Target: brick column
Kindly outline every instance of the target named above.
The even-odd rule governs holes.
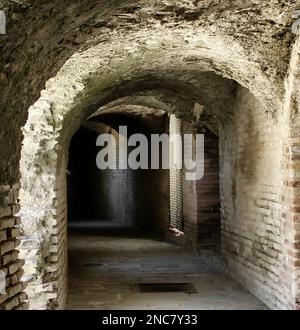
[[[177,168],[182,160],[182,139],[180,142],[181,130],[181,120],[177,118],[173,113],[170,117],[170,181],[170,227],[178,230],[183,232],[183,201],[182,178],[182,168]],[[175,141],[171,140],[172,135]]]

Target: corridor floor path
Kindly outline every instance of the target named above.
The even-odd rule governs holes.
[[[125,235],[115,236],[111,234],[101,235],[82,233],[69,233],[69,292],[67,309],[102,309],[106,310],[117,309],[212,309],[266,309],[265,305],[246,290],[239,284],[221,273],[214,272],[204,265],[202,257],[176,244],[154,238]],[[196,289],[198,293],[144,293],[136,291],[136,283],[192,283]]]

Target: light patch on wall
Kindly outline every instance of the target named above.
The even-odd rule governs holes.
[[[0,294],[6,294],[6,277],[4,272],[0,270]]]
[[[293,22],[291,29],[293,33],[297,35],[299,34],[300,20],[300,10],[298,10],[293,12],[292,17],[293,19],[297,19]]]
[[[196,121],[199,121],[202,114],[204,110],[204,106],[201,105],[197,103],[196,104],[195,102],[193,111]]]
[[[5,33],[6,35],[6,17],[5,13],[1,10],[0,11],[0,34],[4,35]]]

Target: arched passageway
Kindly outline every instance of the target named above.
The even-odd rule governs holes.
[[[67,294],[67,184],[66,175],[69,147],[74,134],[89,118],[107,113],[119,112],[120,108],[142,113],[150,109],[164,111],[182,121],[182,129],[186,121],[197,132],[199,123],[219,138],[219,168],[208,175],[213,178],[219,171],[218,189],[202,182],[185,182],[181,187],[182,205],[175,203],[181,225],[183,219],[184,239],[176,240],[211,258],[211,251],[220,252],[226,263],[230,275],[241,283],[271,308],[280,309],[299,309],[299,279],[298,153],[299,137],[297,132],[299,39],[291,49],[296,37],[290,32],[292,4],[278,4],[273,1],[255,3],[246,8],[239,3],[234,4],[234,11],[218,2],[213,2],[209,10],[204,10],[207,2],[179,2],[170,8],[165,2],[155,3],[144,0],[136,7],[128,7],[124,4],[108,4],[83,1],[66,6],[57,0],[47,4],[28,1],[32,6],[10,7],[10,11],[20,13],[11,17],[10,23],[19,20],[18,28],[12,28],[13,38],[5,36],[2,43],[3,73],[0,78],[4,87],[0,97],[1,106],[4,110],[1,117],[1,136],[7,141],[0,146],[2,157],[0,164],[1,190],[1,261],[6,269],[12,263],[15,274],[5,273],[8,283],[18,282],[10,288],[12,296],[1,297],[0,304],[6,308],[26,308],[26,290],[30,308],[48,309],[65,307]],[[219,202],[221,219],[218,236],[216,229],[217,219],[214,214]],[[52,12],[45,24],[40,19],[43,12]],[[22,232],[19,257],[17,252],[19,228]],[[241,21],[246,31],[255,31],[250,35],[240,30]],[[19,205],[18,194],[20,188],[19,167],[22,177]],[[205,199],[200,193],[205,190],[209,198]],[[204,219],[215,219],[208,226]],[[24,139],[21,149],[21,126]],[[21,281],[23,260],[24,275]],[[20,281],[28,283],[27,289]],[[221,199],[215,199],[218,191]]]
[[[136,113],[134,118],[116,113],[93,117],[76,132],[70,144],[68,171],[68,253],[69,257],[67,309],[234,309],[266,309],[265,305],[228,276],[225,262],[220,255],[220,211],[218,137],[203,126],[194,127],[187,122],[168,117],[165,112],[158,113]],[[152,134],[163,134],[170,133],[191,134],[200,133],[204,134],[204,150],[205,158],[204,178],[192,183],[185,180],[185,171],[160,169],[119,169],[98,169],[96,163],[97,153],[105,148],[96,147],[98,135],[110,133],[116,137],[117,153],[113,156],[123,164],[129,162],[130,152],[135,149],[129,146],[124,156],[121,152],[125,147],[117,129],[126,127],[129,141],[134,134],[144,134],[150,146]],[[150,166],[154,151],[151,146],[147,151],[147,166]],[[115,145],[107,145],[108,151]],[[141,121],[150,125],[145,127]]]
[[[157,78],[151,77],[139,78],[140,72],[136,71],[138,84],[126,81],[117,89],[106,90],[104,94],[100,94],[97,86],[98,72],[90,90],[88,85],[73,85],[67,98],[57,99],[55,126],[55,132],[49,141],[48,129],[42,123],[52,124],[44,116],[46,110],[35,110],[46,105],[45,99],[46,93],[34,106],[24,131],[25,135],[22,163],[23,170],[27,171],[28,158],[35,157],[40,153],[39,166],[45,175],[43,179],[47,184],[44,191],[44,183],[40,184],[36,195],[32,182],[27,182],[23,171],[23,189],[21,193],[24,215],[31,213],[31,224],[35,219],[44,219],[51,222],[52,217],[59,220],[53,229],[44,225],[43,246],[51,246],[54,234],[58,246],[65,246],[64,251],[52,252],[43,261],[60,265],[57,271],[48,273],[49,278],[55,276],[59,291],[46,291],[44,296],[39,293],[42,306],[49,298],[57,295],[57,299],[50,299],[53,305],[64,306],[67,294],[66,279],[67,242],[66,237],[66,182],[65,173],[67,166],[68,147],[72,136],[80,124],[94,113],[98,114],[123,107],[137,106],[139,110],[146,108],[160,109],[174,114],[191,125],[192,132],[197,132],[197,123],[200,122],[221,137],[219,149],[220,159],[220,192],[222,223],[221,244],[223,256],[230,256],[226,261],[232,275],[239,277],[242,283],[248,283],[248,272],[253,270],[247,266],[253,255],[260,255],[260,239],[258,221],[262,219],[268,223],[269,216],[282,216],[275,209],[271,214],[264,214],[252,220],[252,215],[265,209],[265,202],[269,203],[269,194],[280,195],[281,186],[275,186],[275,182],[280,182],[283,178],[279,168],[281,164],[274,165],[273,159],[277,158],[278,154],[269,138],[270,135],[279,140],[276,127],[278,123],[266,111],[267,103],[261,103],[246,89],[231,80],[222,78],[210,72],[189,73],[185,76],[178,72],[177,80],[170,82],[167,69],[164,78],[158,85]],[[217,249],[216,239],[218,236],[214,222],[209,215],[203,223],[206,215],[213,211],[208,205],[214,197],[201,200],[201,185],[206,183],[200,180],[198,185],[195,181],[187,181],[186,187],[182,187],[183,205],[182,214],[187,234],[184,238],[185,243],[200,249],[201,253],[207,254],[211,249]],[[37,218],[32,216],[32,205],[39,203]],[[45,148],[41,148],[40,141],[45,139],[49,155],[45,157]],[[36,282],[29,284],[28,292],[36,293]],[[40,194],[45,194],[43,198],[43,208],[40,203]],[[257,139],[260,135],[261,142],[257,145],[253,139]],[[264,133],[267,128],[263,125],[268,125],[269,137]],[[49,195],[49,184],[53,186],[53,191]],[[261,291],[252,290],[260,297]],[[274,181],[274,189],[268,189],[273,186],[269,180]],[[192,82],[194,90],[188,89]],[[35,131],[38,135],[37,139],[33,138]],[[41,248],[47,254],[48,248]],[[41,273],[41,280],[46,276]],[[161,72],[155,72],[160,77]],[[67,95],[64,85],[64,95]],[[54,112],[49,112],[51,118]],[[26,200],[30,203],[26,207]],[[67,103],[70,111],[66,109]],[[35,227],[31,225],[30,231]],[[253,213],[248,213],[251,208]],[[197,240],[202,237],[202,242]],[[50,85],[55,83],[54,79]]]
[[[114,223],[119,226],[130,227],[137,226],[142,228],[146,227],[149,232],[153,229],[152,217],[156,218],[157,224],[161,222],[168,222],[168,212],[162,212],[156,203],[160,198],[168,204],[168,174],[166,170],[136,170],[129,167],[125,170],[120,168],[100,170],[96,163],[97,155],[101,148],[96,145],[97,137],[101,134],[112,134],[117,140],[116,162],[126,163],[132,147],[123,146],[126,155],[123,155],[122,146],[118,132],[120,127],[126,127],[126,133],[128,138],[135,134],[143,134],[149,142],[151,138],[151,130],[136,119],[119,114],[101,116],[101,121],[88,123],[75,134],[70,145],[68,172],[68,220],[70,226],[78,226],[88,223],[97,227],[97,223]],[[152,124],[157,128],[153,133],[160,133],[160,127],[165,125],[165,118],[158,117]],[[119,159],[119,154],[123,159]]]

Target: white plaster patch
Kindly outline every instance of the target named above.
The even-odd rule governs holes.
[[[0,11],[0,35],[6,34],[6,17],[5,13],[1,10]]]
[[[0,270],[0,294],[6,294],[6,277],[4,272]]]

